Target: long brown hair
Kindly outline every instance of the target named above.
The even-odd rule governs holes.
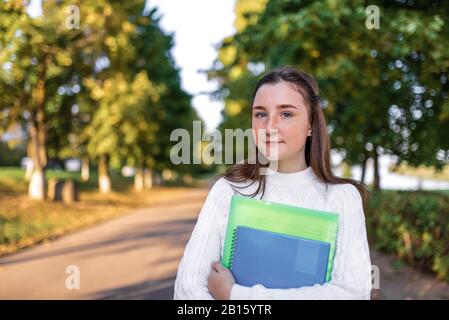
[[[354,185],[360,193],[365,208],[368,197],[368,191],[365,185],[353,179],[336,177],[332,172],[330,162],[330,145],[325,118],[320,105],[319,91],[317,82],[313,77],[293,67],[286,66],[286,67],[277,68],[262,76],[256,85],[252,95],[250,110],[252,113],[252,107],[256,94],[260,87],[266,84],[273,84],[283,81],[293,84],[303,97],[309,112],[309,121],[311,124],[312,135],[307,137],[305,148],[305,158],[307,166],[311,167],[317,178],[326,184],[343,184],[348,183]],[[248,159],[240,163],[231,166],[222,176],[229,181],[237,183],[250,181],[250,184],[245,186],[233,186],[233,188],[243,188],[258,182],[257,190],[249,196],[254,197],[262,190],[262,198],[265,192],[266,180],[266,176],[260,173],[260,168],[265,166],[260,163],[258,156],[256,151],[256,161],[249,163]]]

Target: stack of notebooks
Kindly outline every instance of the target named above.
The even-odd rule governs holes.
[[[230,269],[237,283],[246,286],[261,284],[268,288],[296,288],[324,283],[330,281],[338,231],[338,214],[330,212],[309,209],[252,198],[236,195],[232,197],[226,233],[222,263],[226,267]]]

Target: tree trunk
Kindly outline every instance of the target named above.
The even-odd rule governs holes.
[[[135,168],[134,185],[135,190],[140,192],[141,191],[144,189],[144,179],[143,174],[144,168],[139,166]]]
[[[31,152],[30,157],[32,161],[32,171],[29,184],[28,191],[30,198],[36,200],[44,200],[46,191],[45,186],[46,188],[45,168],[47,160],[45,153],[44,141],[42,141],[42,135],[38,135],[36,127],[30,125],[30,134]]]
[[[33,171],[29,184],[28,193],[29,191],[29,197],[34,200],[45,200],[46,181],[45,176],[45,170],[41,169],[36,169],[36,167]]]
[[[109,173],[109,155],[105,154],[105,155],[100,156],[99,167],[99,188],[101,193],[109,193],[111,190],[111,181]]]
[[[87,156],[82,158],[81,175],[81,180],[85,182],[89,180],[89,159]]]
[[[26,166],[25,179],[28,183],[30,181],[32,176],[33,170],[33,161],[31,159],[31,152],[28,151],[27,156],[29,160],[27,161]]]
[[[151,189],[153,185],[153,179],[152,170],[150,169],[144,169],[144,187],[147,189]]]
[[[373,158],[374,162],[374,179],[373,186],[375,191],[379,191],[380,189],[380,181],[379,162],[379,156],[376,150],[376,148],[374,148]]]
[[[362,172],[360,182],[364,184],[365,182],[366,173],[367,163],[369,158],[367,154],[365,152],[365,157],[362,164]]]
[[[32,98],[34,103],[33,108],[30,113],[29,134],[29,147],[30,157],[33,162],[33,170],[29,185],[29,195],[31,199],[40,200],[44,200],[46,192],[45,188],[46,184],[45,172],[45,168],[47,164],[46,143],[45,112],[45,78],[47,61],[47,57],[41,67],[39,80],[37,82],[36,87],[33,91],[33,97]]]

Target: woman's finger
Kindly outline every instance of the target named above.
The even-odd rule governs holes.
[[[215,264],[215,268],[219,271],[224,271],[225,268],[224,267],[220,262],[216,262]]]

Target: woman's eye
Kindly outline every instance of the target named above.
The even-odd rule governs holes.
[[[288,112],[283,112],[282,115],[283,117],[288,118],[292,117],[294,115],[292,113]]]
[[[257,112],[253,115],[257,118],[262,117],[266,115],[266,113],[264,112]]]

